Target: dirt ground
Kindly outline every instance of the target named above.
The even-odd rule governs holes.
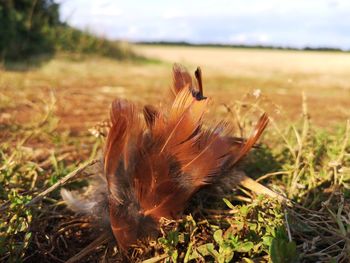
[[[302,94],[305,94],[307,108],[312,125],[331,129],[336,126],[343,126],[350,117],[350,53],[331,53],[204,48],[136,46],[135,50],[154,59],[146,61],[131,62],[91,56],[83,57],[61,54],[40,65],[15,64],[0,68],[0,137],[1,153],[4,160],[2,168],[6,173],[6,190],[15,188],[22,197],[34,197],[76,168],[81,163],[91,158],[98,158],[103,141],[91,135],[90,128],[107,119],[110,105],[114,98],[125,98],[141,106],[147,104],[166,105],[172,80],[171,69],[174,62],[183,63],[192,73],[199,64],[203,72],[204,95],[212,99],[209,121],[214,122],[217,117],[235,118],[232,110],[240,108],[242,116],[253,107],[258,111],[266,111],[276,122],[271,121],[261,141],[262,147],[252,155],[245,168],[248,175],[252,177],[259,176],[264,185],[294,198],[307,207],[293,213],[304,224],[308,217],[306,230],[300,230],[299,224],[291,225],[293,237],[298,247],[294,254],[304,251],[311,261],[323,255],[330,262],[330,256],[348,258],[346,234],[338,234],[345,229],[349,206],[344,204],[349,196],[349,174],[348,135],[350,128],[325,133],[320,129],[313,129],[302,115]],[[33,235],[32,241],[27,241],[29,262],[62,262],[75,255],[92,241],[90,226],[64,207],[57,188],[56,193],[52,192],[35,211],[35,217],[24,218],[30,223],[17,235],[9,235],[7,239],[17,242],[30,230]],[[282,209],[270,210],[273,203],[266,199],[266,209],[275,215],[265,217],[267,224],[278,218],[283,218]],[[96,262],[96,258],[105,258],[108,248],[98,251],[90,257],[91,262]],[[229,215],[240,219],[246,225],[247,218],[232,210]],[[80,188],[82,177],[70,185]],[[215,212],[218,206],[215,201],[208,211]],[[22,203],[17,204],[21,212],[26,211]],[[211,234],[206,236],[207,242],[214,242]],[[8,214],[17,216],[16,211],[10,209]],[[255,113],[248,117],[258,118],[260,114]],[[341,181],[346,187],[339,192]],[[248,199],[244,196],[236,200],[243,201]],[[242,236],[247,230],[242,227]],[[328,202],[327,210],[322,210]]]
[[[171,81],[171,67],[173,62],[182,62],[193,72],[198,64],[202,67],[206,95],[212,96],[215,106],[232,105],[238,101],[255,102],[259,96],[260,106],[272,116],[282,121],[298,120],[301,114],[302,92],[306,94],[309,111],[313,123],[319,126],[327,127],[343,123],[350,117],[350,85],[348,81],[350,74],[350,54],[289,51],[270,51],[217,48],[170,47],[148,46],[135,46],[136,51],[144,55],[158,59],[165,62],[143,63],[121,62],[95,57],[75,59],[69,56],[61,55],[41,66],[32,68],[20,66],[0,70],[0,123],[23,123],[35,116],[39,109],[52,100],[56,101],[55,105],[56,113],[60,121],[59,127],[74,132],[84,131],[108,117],[109,105],[114,98],[123,97],[140,104],[160,103],[167,94]],[[252,94],[248,100],[245,94]]]

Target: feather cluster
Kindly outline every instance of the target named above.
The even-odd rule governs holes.
[[[268,123],[268,117],[263,113],[251,136],[246,140],[228,136],[226,132],[226,123],[220,123],[212,127],[204,127],[203,122],[203,117],[208,105],[208,100],[203,94],[201,70],[198,68],[195,75],[197,81],[193,82],[192,78],[185,68],[179,65],[175,64],[173,68],[172,104],[167,111],[151,106],[144,106],[142,117],[133,104],[125,100],[117,99],[112,104],[110,116],[111,125],[106,141],[103,162],[104,179],[101,179],[100,187],[106,191],[98,191],[104,201],[91,200],[83,204],[76,201],[70,192],[64,190],[62,194],[64,199],[76,210],[92,210],[97,209],[101,215],[107,215],[111,229],[120,248],[125,250],[139,239],[148,237],[157,233],[159,219],[163,217],[170,219],[176,219],[181,215],[191,197],[199,190],[207,185],[216,183],[221,178],[231,173],[234,166],[253,147]]]

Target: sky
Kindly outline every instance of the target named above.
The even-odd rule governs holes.
[[[215,0],[175,0],[171,1],[151,0],[138,1],[130,0],[57,0],[61,5],[60,9],[62,20],[77,28],[88,30],[96,34],[112,39],[131,41],[184,41],[194,43],[215,43],[230,44],[287,46],[301,48],[306,46],[315,47],[333,47],[345,49],[350,49],[350,0]]]

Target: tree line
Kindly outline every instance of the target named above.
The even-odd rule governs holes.
[[[0,61],[23,60],[41,54],[52,54],[57,51],[64,51],[82,53],[93,53],[120,59],[130,58],[135,56],[131,50],[117,42],[113,42],[103,38],[97,37],[90,33],[76,29],[61,21],[59,15],[59,4],[52,0],[0,0]]]

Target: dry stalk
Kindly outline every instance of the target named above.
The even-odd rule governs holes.
[[[247,176],[242,172],[240,172],[234,174],[235,178],[236,178],[240,185],[250,190],[256,194],[261,194],[266,195],[270,197],[275,198],[281,202],[284,202],[289,203],[289,199],[271,190],[263,185],[259,183]]]
[[[64,185],[70,180],[79,174],[85,169],[90,166],[91,166],[99,161],[98,159],[93,159],[81,165],[75,170],[70,173],[61,179],[53,185],[42,192],[35,197],[28,203],[27,202],[26,206],[31,206],[38,202],[39,201],[47,195],[59,187],[60,187]]]
[[[94,251],[100,246],[106,243],[111,240],[112,236],[108,233],[103,233],[96,239],[86,247],[83,249],[78,253],[66,261],[66,263],[81,262],[82,259],[89,254]]]
[[[160,255],[146,260],[142,261],[142,263],[155,263],[160,261],[169,257],[169,255],[167,254],[162,254],[164,255]]]

